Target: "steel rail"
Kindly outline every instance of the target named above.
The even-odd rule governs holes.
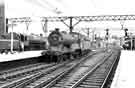
[[[73,85],[69,88],[76,88],[81,82],[87,78],[87,76],[91,74],[101,65],[112,55],[112,53],[110,54],[106,57],[105,58],[104,60],[99,63],[93,68],[88,72],[79,80]]]
[[[115,59],[107,75],[101,87],[101,88],[105,88],[105,85],[108,79],[110,74],[113,74],[111,73],[115,65],[115,67],[118,65],[116,65],[118,62],[118,58],[119,52],[115,57]]]
[[[78,63],[71,67],[67,71],[64,72],[59,76],[57,78],[50,82],[48,85],[45,86],[43,88],[49,88],[52,87],[59,80],[63,77],[84,61],[85,61],[90,55],[89,56],[85,57],[86,58],[79,61]],[[91,56],[97,54],[97,53],[92,54]],[[99,52],[98,52],[99,53]]]

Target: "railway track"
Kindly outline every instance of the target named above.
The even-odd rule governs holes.
[[[80,63],[86,60],[85,59],[81,59],[81,60],[70,61],[55,65],[51,64],[49,65],[51,66],[45,69],[43,69],[37,70],[39,71],[34,73],[34,71],[32,72],[30,72],[32,74],[29,74],[29,72],[28,73],[28,75],[22,76],[20,77],[18,74],[17,77],[19,78],[15,79],[14,78],[15,77],[16,78],[16,76],[13,76],[13,77],[13,79],[11,75],[11,78],[7,76],[6,78],[11,80],[9,81],[8,81],[5,83],[1,85],[0,84],[0,88],[41,88],[45,86],[50,82],[63,74],[67,73],[69,71],[78,66],[78,64],[82,64]],[[95,54],[100,53],[98,52],[94,52],[89,55],[84,58],[87,58]],[[15,70],[13,71],[9,71],[9,73],[15,72],[19,70]],[[42,67],[43,66],[44,68],[44,65],[41,64],[41,69]],[[20,68],[20,69],[24,69],[26,67],[22,68],[24,67]],[[30,70],[28,65],[28,72],[29,70]],[[33,68],[30,69],[32,69],[34,68],[31,66],[29,66]],[[87,65],[87,64],[88,63],[84,64]],[[0,75],[4,75],[2,74],[0,74]],[[101,50],[100,52],[102,52]],[[27,71],[26,72],[27,74]]]
[[[85,62],[86,59],[82,59],[77,63],[78,62],[73,63],[75,62],[70,62],[70,63],[60,67],[60,68],[57,69],[51,72],[48,73],[50,74],[46,74],[46,73],[41,75],[37,75],[39,76],[37,77],[32,78],[31,76],[32,79],[25,81],[23,82],[25,83],[22,83],[12,88],[42,88],[43,87],[53,80],[56,80],[54,79],[58,77],[62,75],[60,74],[63,74],[76,67],[80,64],[82,64],[83,60]],[[89,56],[87,56],[87,60],[88,58],[89,57],[94,54],[94,53]],[[88,63],[84,64],[87,65],[87,64]],[[104,54],[103,52],[102,54]]]
[[[24,66],[17,68],[5,71],[1,72],[0,75],[0,83],[3,83],[12,81],[19,78],[23,77],[27,75],[33,74],[43,69],[45,69],[55,65],[56,64],[50,64],[40,63],[36,63],[38,64],[27,65],[29,66]]]
[[[14,80],[10,82],[8,82],[2,85],[0,85],[0,88],[19,88],[24,86],[22,85],[24,85],[30,82],[34,81],[39,78],[42,77],[42,76],[50,73],[56,69],[57,69],[65,65],[67,62],[65,62],[65,63],[53,66],[49,68],[45,68],[42,70],[41,70],[34,74],[28,75],[25,76],[19,79]],[[25,88],[26,87],[24,87],[24,88]]]
[[[79,64],[83,59],[79,60],[75,61],[77,60],[70,62],[72,61],[70,61],[56,65],[51,67],[47,69],[42,70],[34,74],[23,77],[20,79],[15,80],[11,82],[6,83],[0,86],[0,88],[29,88],[32,83],[37,84],[34,86],[39,86],[44,84],[55,78],[61,74],[66,71],[70,68],[76,65],[77,61]],[[90,56],[96,53],[94,52],[90,54]],[[86,57],[88,57],[87,55]]]
[[[72,68],[69,70],[65,72],[59,76],[55,79],[50,82],[50,83],[43,87],[28,87],[31,88],[69,88],[73,86],[77,82],[91,70],[96,66],[99,65],[109,58],[112,54],[112,52],[102,52],[102,53],[95,55],[90,59],[87,60],[81,63],[76,67]]]
[[[119,55],[116,53],[113,55],[111,55],[111,57],[101,63],[97,65],[91,70],[86,74],[79,80],[73,85],[69,88],[109,88],[110,86],[110,82],[109,84],[105,84],[109,82],[109,80],[112,80],[113,79],[108,77],[112,75],[114,75],[114,70],[116,69],[118,62],[119,59],[118,58]]]

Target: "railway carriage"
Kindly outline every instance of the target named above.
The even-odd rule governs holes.
[[[11,40],[7,39],[0,39],[0,51],[1,53],[5,52],[9,52],[11,48]],[[13,40],[13,50],[19,50],[20,48],[20,42],[17,40]]]
[[[30,50],[45,50],[46,48],[46,39],[44,37],[36,36],[35,37],[30,35],[31,36],[25,36],[21,34],[13,33],[13,50],[18,51],[24,50],[23,49],[23,47],[25,51]],[[6,53],[10,52],[11,46],[11,33],[6,33],[8,34],[4,34],[0,35],[0,53]]]
[[[1,34],[0,37],[0,53],[5,53],[3,52],[8,53],[10,51],[11,47],[11,33],[7,33],[5,34]],[[13,42],[13,50],[20,50],[20,44],[19,37],[16,33],[12,33],[14,34],[13,39],[14,39]]]

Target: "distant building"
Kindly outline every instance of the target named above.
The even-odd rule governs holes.
[[[0,34],[2,34],[6,32],[5,27],[5,9],[4,0],[0,0]]]

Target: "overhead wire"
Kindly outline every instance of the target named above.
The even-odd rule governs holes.
[[[28,2],[36,5],[44,9],[48,9],[47,10],[57,14],[61,14],[62,12],[63,11],[59,11],[58,8],[49,2],[45,0],[25,0]]]

